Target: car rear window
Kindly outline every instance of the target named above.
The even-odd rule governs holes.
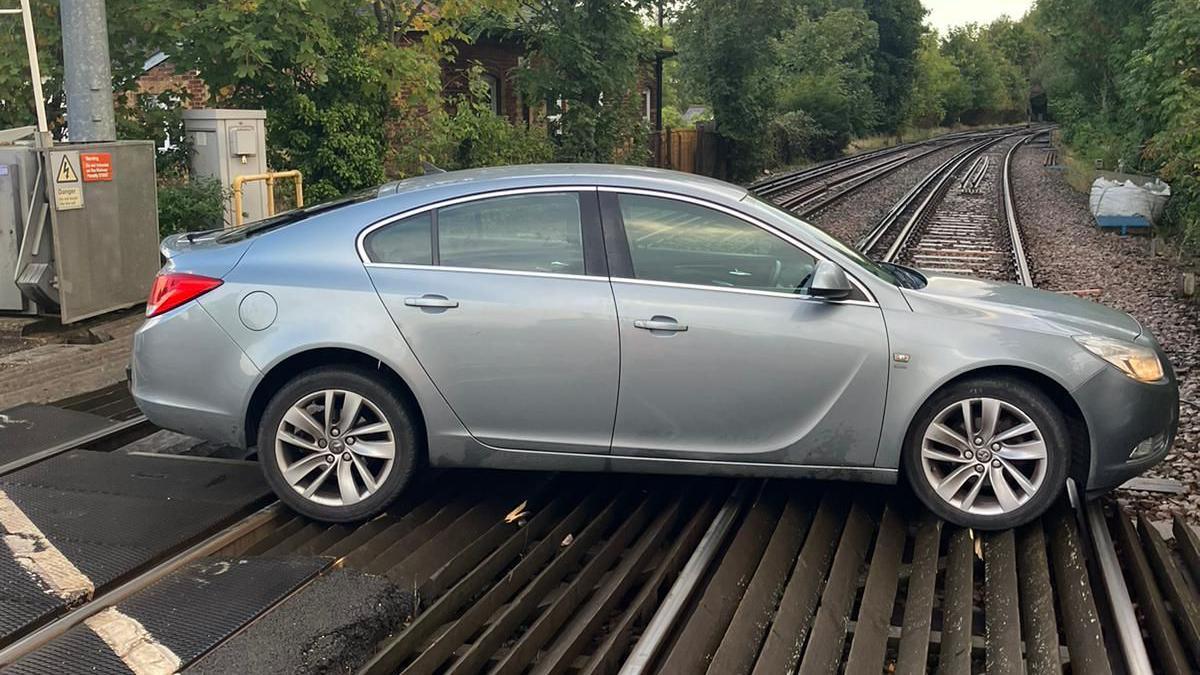
[[[223,244],[241,241],[267,232],[272,231],[315,215],[348,205],[369,200],[377,196],[379,188],[373,188],[346,195],[339,198],[289,211],[261,220],[255,221],[239,227],[231,229],[217,237],[216,241]]]
[[[374,263],[431,265],[433,261],[432,254],[432,212],[426,211],[388,224],[368,234],[364,241],[364,248],[370,260]]]

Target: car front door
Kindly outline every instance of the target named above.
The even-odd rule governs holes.
[[[370,275],[400,333],[453,410],[476,439],[501,448],[604,454],[609,452],[616,402],[619,365],[615,307],[605,267],[595,190],[525,191],[463,200],[413,214],[403,214],[364,233],[360,248]]]
[[[868,466],[874,462],[881,426],[888,368],[888,348],[881,310],[861,288],[846,301],[823,301],[803,294],[818,256],[778,233],[720,206],[664,194],[606,191],[601,192],[609,264],[620,327],[621,373],[612,455],[674,459],[821,466]]]

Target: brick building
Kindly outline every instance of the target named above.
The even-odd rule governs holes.
[[[203,107],[211,97],[208,87],[197,71],[178,73],[166,53],[158,52],[145,61],[143,68],[143,74],[138,78],[139,92],[156,95],[170,91],[186,91],[186,96],[183,101],[183,105],[188,108]]]
[[[520,100],[513,75],[521,64],[525,54],[524,44],[515,38],[497,38],[484,36],[471,43],[455,43],[456,55],[454,59],[443,64],[443,90],[447,97],[466,93],[469,68],[476,64],[484,69],[483,79],[490,86],[492,111],[507,118],[512,122],[529,121],[530,111]]]

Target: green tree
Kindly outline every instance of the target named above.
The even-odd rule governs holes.
[[[267,109],[269,158],[272,168],[297,168],[304,173],[307,192],[315,201],[382,182],[386,175],[412,173],[442,140],[447,116],[441,94],[441,62],[452,55],[452,40],[469,38],[462,30],[468,21],[493,5],[462,0],[422,3],[381,0],[367,4],[350,0],[277,0],[270,2],[214,0],[186,13],[176,37],[183,66],[197,68],[215,93],[218,105]]]
[[[824,132],[824,143],[813,147],[817,157],[828,157],[839,153],[853,135],[863,134],[875,128],[881,112],[871,87],[873,76],[873,57],[880,43],[876,25],[864,10],[844,7],[824,12],[801,13],[793,26],[780,39],[776,48],[779,67],[779,107],[783,112],[804,111]]]
[[[1016,120],[1023,116],[1027,106],[1025,98],[1027,90],[1016,67],[1007,61],[999,49],[989,40],[985,30],[974,23],[951,29],[942,43],[942,51],[955,65],[961,74],[969,92],[966,106],[953,121],[960,121],[971,124]]]
[[[951,120],[957,120],[969,103],[970,92],[958,68],[953,61],[941,53],[938,36],[934,31],[924,35],[917,57],[916,76],[904,112],[904,126],[924,128],[934,127]]]
[[[1127,74],[1118,81],[1122,99],[1129,102],[1128,119],[1136,120],[1132,126],[1137,138],[1145,139],[1143,157],[1145,168],[1155,170],[1172,185],[1173,197],[1168,209],[1166,225],[1175,231],[1191,249],[1200,251],[1200,112],[1200,15],[1195,2],[1188,0],[1157,0],[1152,8],[1148,39],[1130,55]]]
[[[652,58],[653,37],[642,25],[638,12],[641,3],[622,0],[542,0],[527,4],[518,15],[521,31],[526,36],[529,51],[526,66],[519,74],[521,86],[528,99],[545,103],[558,146],[558,158],[567,161],[604,162],[627,158],[631,148],[641,146],[640,93],[637,86],[643,65]]]
[[[760,170],[767,161],[767,127],[776,105],[777,82],[773,51],[764,47],[787,28],[788,12],[770,0],[748,0],[734,4],[724,0],[692,0],[680,13],[676,27],[681,60],[686,77],[696,84],[697,91],[712,108],[716,126],[728,164],[728,177],[732,179],[748,178]]]
[[[914,85],[917,74],[918,54],[925,30],[923,26],[926,10],[919,0],[866,0],[865,7],[870,19],[876,23],[879,40],[878,48],[873,56],[873,72],[871,86],[881,110],[878,122],[879,131],[896,132],[903,122],[909,98],[918,92]]]
[[[468,93],[451,101],[454,111],[447,121],[446,147],[437,151],[438,166],[445,169],[462,169],[486,166],[539,163],[553,161],[555,149],[541,128],[511,124],[507,119],[494,113],[488,95],[488,87],[482,78],[482,68],[475,67],[470,70]]]

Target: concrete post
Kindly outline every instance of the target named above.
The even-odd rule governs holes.
[[[96,142],[116,140],[112,85],[105,5],[105,0],[61,0],[61,14],[68,134],[70,142]]]

